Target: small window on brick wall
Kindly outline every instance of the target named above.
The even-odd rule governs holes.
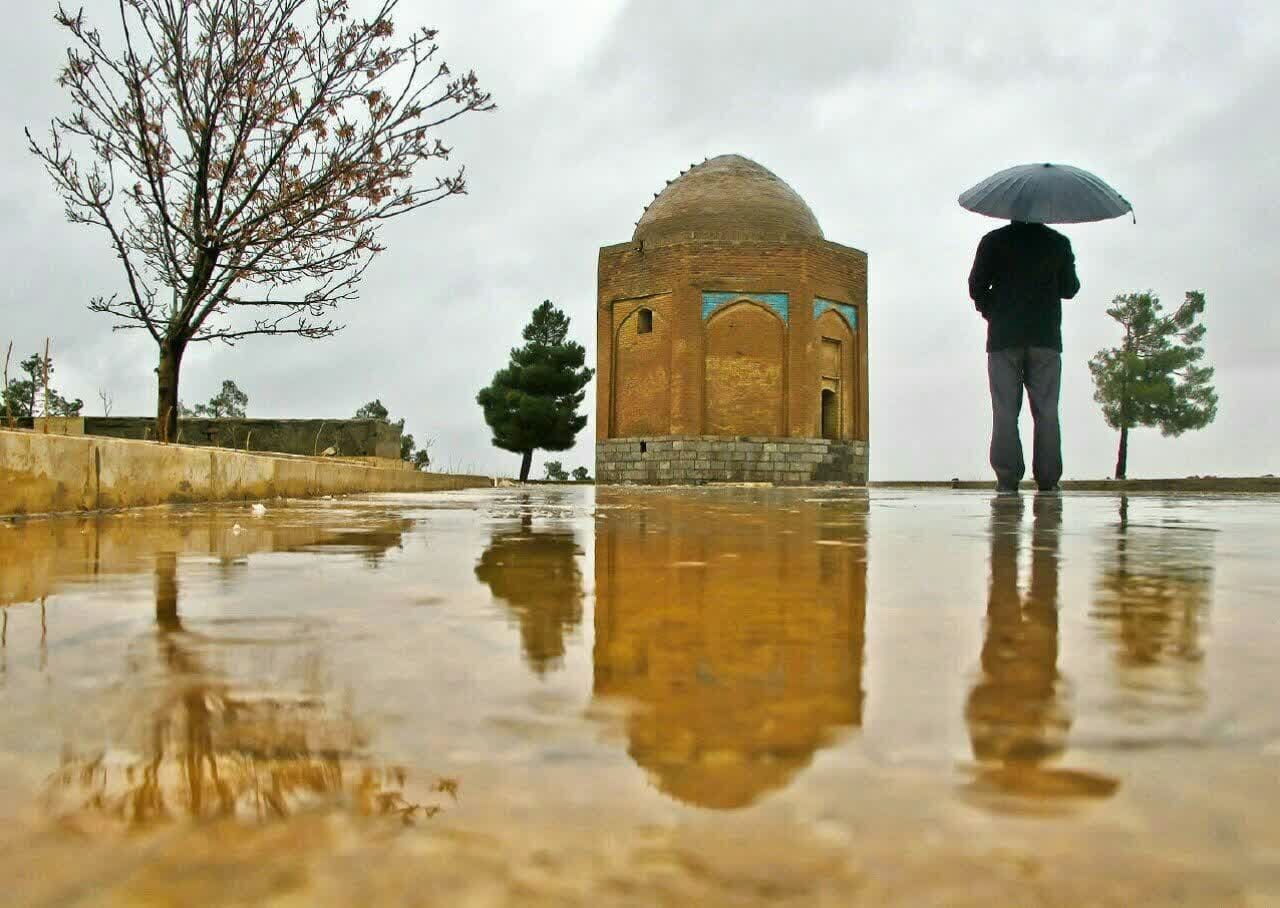
[[[651,333],[653,329],[653,313],[651,309],[643,308],[638,311],[637,318],[637,334],[644,334]]]

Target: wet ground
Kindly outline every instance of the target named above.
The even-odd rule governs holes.
[[[1264,905],[1280,903],[1280,558],[1280,497],[1074,495],[1004,499],[967,491],[538,488],[329,501],[165,509],[0,524],[0,872],[7,905],[635,904]]]

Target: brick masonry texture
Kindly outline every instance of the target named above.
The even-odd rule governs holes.
[[[773,438],[761,436],[729,438],[718,436],[666,436],[661,437],[613,439],[597,442],[596,458],[597,482],[607,484],[699,484],[721,482],[760,482],[778,484],[844,483],[865,485],[868,474],[868,444],[861,441],[835,441],[811,438]]]
[[[630,242],[601,248],[598,267],[597,475],[600,482],[656,481],[639,462],[613,458],[630,452],[611,445],[634,439],[705,439],[730,445],[745,437],[810,444],[824,436],[842,450],[859,450],[845,469],[823,468],[852,482],[865,481],[865,453],[868,440],[867,257],[864,252],[827,241],[807,206],[787,185],[758,164],[730,154],[697,166],[670,184],[649,208]],[[673,458],[667,468],[652,467],[666,481],[714,481],[727,472],[749,481],[797,481],[795,473],[815,479],[812,468],[763,467],[764,454],[800,454],[797,450],[741,450],[719,444],[702,452],[744,455],[724,463],[751,464],[730,469],[710,458]],[[704,313],[705,298],[719,303]],[[787,467],[804,462],[782,457]],[[766,304],[786,298],[788,306]]]

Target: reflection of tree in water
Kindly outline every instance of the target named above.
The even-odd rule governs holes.
[[[561,664],[565,653],[565,636],[576,628],[582,621],[583,577],[577,560],[583,553],[571,530],[533,530],[532,520],[525,520],[519,529],[495,532],[475,569],[476,578],[486,584],[495,598],[506,604],[520,628],[524,655],[531,668],[540,675]]]
[[[0,602],[0,683],[4,680],[7,674],[8,662],[9,603]],[[40,632],[38,645],[39,651],[39,668],[42,672],[46,670],[48,663],[48,639],[47,608],[45,596],[39,599],[39,620]]]
[[[389,515],[374,515],[365,518],[364,525],[346,528],[325,528],[321,531],[300,532],[294,527],[271,527],[272,533],[280,537],[272,541],[271,550],[281,552],[307,552],[325,554],[358,554],[370,569],[377,570],[383,565],[390,550],[403,550],[403,535],[410,531],[416,522],[412,519]],[[236,581],[249,564],[249,552],[257,550],[256,540],[250,542],[248,551],[234,545],[234,536],[233,544],[224,546],[217,552],[219,575],[228,583]],[[230,524],[223,528],[225,532],[240,536],[257,529],[251,523],[247,528],[242,525],[237,535],[232,528],[240,524]]]
[[[620,494],[615,501],[598,491],[597,503],[606,505],[596,519],[594,692],[598,699],[617,698],[624,707],[628,753],[666,794],[690,804],[721,809],[744,807],[786,784],[845,729],[861,724],[866,574],[866,499],[833,498],[823,503],[800,501],[793,493],[765,492],[761,501],[744,501],[742,489],[726,493]]]
[[[224,674],[209,665],[222,642],[185,628],[178,609],[179,595],[175,554],[160,553],[155,566],[155,608],[159,684],[146,692],[151,696],[137,745],[122,755],[110,750],[85,758],[67,757],[49,781],[51,805],[74,816],[88,812],[136,828],[175,819],[233,818],[251,822],[282,818],[308,806],[337,805],[364,815],[394,815],[406,821],[439,811],[439,804],[416,803],[405,797],[406,770],[375,765],[366,758],[367,734],[349,708],[338,708],[322,693],[267,693],[237,688]],[[431,790],[454,795],[457,784],[443,779]]]
[[[298,546],[284,549],[288,551],[341,552],[359,554],[370,568],[377,569],[382,565],[391,549],[402,550],[404,534],[410,531],[415,523],[409,518],[382,516],[370,525],[347,529],[329,530],[317,539]]]
[[[1211,597],[1212,571],[1212,533],[1180,525],[1136,524],[1130,521],[1128,496],[1120,496],[1120,516],[1113,545],[1104,555],[1091,615],[1117,645],[1116,662],[1125,705],[1149,716],[1152,710],[1179,712],[1201,708],[1207,698],[1200,679],[1203,654],[1200,637]]]
[[[1037,496],[1034,503],[1029,584],[1024,598],[1018,586],[1018,557],[1024,502],[1019,496],[992,500],[990,574],[986,631],[981,656],[981,673],[968,698],[965,715],[977,768],[972,791],[995,808],[1026,809],[1033,806],[1026,798],[1040,798],[1039,807],[1048,807],[1064,798],[1104,797],[1113,793],[1118,783],[1098,774],[1044,765],[1064,755],[1071,718],[1064,681],[1058,669],[1058,589],[1062,499],[1055,496]],[[1012,796],[1022,800],[1001,801],[999,796]]]

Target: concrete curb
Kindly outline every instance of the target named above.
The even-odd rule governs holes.
[[[223,449],[105,438],[50,435],[27,431],[0,430],[0,516],[76,512],[174,503],[253,500],[280,497],[298,498],[369,492],[409,492],[491,487],[494,481],[489,477],[411,472],[301,456],[260,454]]]

